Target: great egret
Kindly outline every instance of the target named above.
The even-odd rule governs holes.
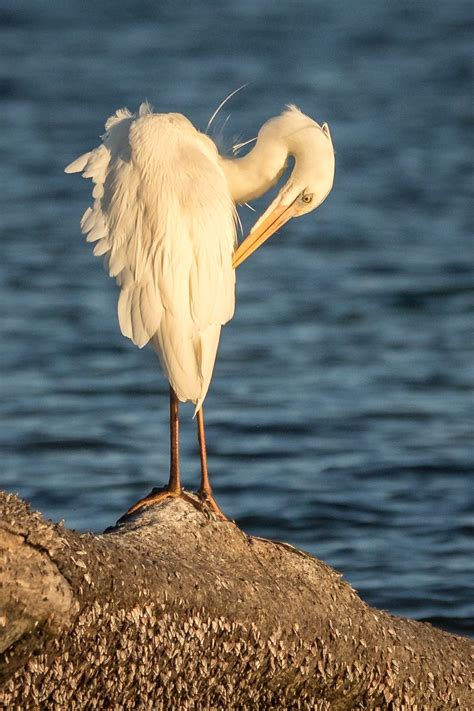
[[[151,340],[170,385],[170,476],[167,488],[156,490],[132,506],[128,513],[168,497],[187,496],[181,489],[179,462],[179,401],[191,400],[196,406],[201,463],[200,497],[217,513],[222,515],[213,497],[208,474],[203,413],[203,404],[211,379],[222,325],[232,318],[234,307],[235,268],[289,219],[309,212],[322,203],[332,188],[335,164],[333,147],[327,123],[321,126],[292,105],[279,116],[268,120],[260,129],[254,148],[241,158],[221,157],[213,141],[195,128],[187,118],[178,113],[156,114],[146,102],[136,115],[122,108],[106,121],[102,145],[76,159],[64,170],[68,173],[82,172],[83,177],[92,179],[94,201],[82,218],[81,227],[89,242],[97,242],[93,255],[105,255],[109,273],[119,284],[118,316],[121,332],[141,348]],[[235,204],[261,196],[279,180],[291,155],[296,161],[289,179],[247,237],[236,249]]]

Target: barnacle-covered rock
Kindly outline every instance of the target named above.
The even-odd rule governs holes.
[[[471,642],[418,622],[396,618],[367,606],[336,571],[309,555],[288,545],[245,535],[236,525],[203,513],[179,498],[143,511],[102,535],[79,534],[45,521],[13,495],[0,495],[0,640],[3,644],[0,666],[3,677],[0,707],[11,709],[140,709],[154,711],[173,709],[466,709],[474,707],[469,681]]]

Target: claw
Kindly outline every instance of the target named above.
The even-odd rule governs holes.
[[[198,494],[199,498],[203,505],[212,511],[220,520],[225,521],[229,521],[229,520],[222,511],[213,496],[208,492],[199,491]]]

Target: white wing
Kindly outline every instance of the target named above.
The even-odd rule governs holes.
[[[200,406],[205,396],[212,373],[221,326],[233,316],[235,275],[232,266],[232,256],[235,246],[234,208],[223,172],[219,166],[217,150],[211,140],[196,131],[186,118],[178,114],[153,114],[148,105],[141,105],[139,117],[123,108],[107,121],[103,144],[70,164],[65,172],[83,172],[83,177],[92,178],[94,203],[84,214],[80,225],[88,241],[95,242],[94,255],[105,255],[110,276],[114,276],[121,288],[118,305],[120,330],[140,348],[152,339],[166,374],[181,400],[191,399]]]

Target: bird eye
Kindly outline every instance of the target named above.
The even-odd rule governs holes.
[[[309,203],[312,201],[313,197],[313,195],[311,194],[303,194],[301,200],[305,203]]]

